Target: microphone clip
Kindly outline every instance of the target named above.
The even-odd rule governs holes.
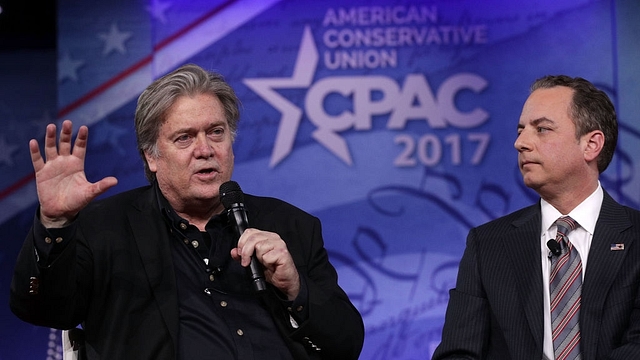
[[[550,260],[553,256],[560,256],[562,252],[560,245],[556,240],[552,239],[547,242],[547,246],[550,250],[549,255]]]

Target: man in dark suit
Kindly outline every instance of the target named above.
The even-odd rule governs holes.
[[[98,201],[93,200],[118,182],[111,176],[92,184],[85,179],[84,166],[88,129],[82,125],[72,146],[72,121],[63,122],[57,147],[55,124],[47,126],[43,159],[35,139],[30,144],[40,206],[18,259],[11,287],[11,309],[19,318],[37,325],[65,329],[82,325],[85,340],[82,355],[94,359],[357,359],[363,345],[364,329],[361,316],[338,285],[336,271],[329,262],[318,219],[289,204],[276,199],[246,195],[243,200],[252,225],[237,239],[218,192],[221,185],[231,179],[234,158],[232,147],[239,117],[238,101],[232,89],[220,76],[193,65],[186,65],[153,82],[139,97],[135,120],[138,148],[144,162],[146,175],[151,184]],[[253,255],[263,267],[267,290],[255,291],[245,270]]]
[[[617,140],[617,122],[614,107],[606,94],[584,79],[564,76],[547,76],[536,81],[522,111],[518,126],[518,135],[514,145],[518,153],[518,162],[525,185],[536,191],[542,199],[538,203],[472,229],[460,265],[456,286],[451,292],[440,344],[432,359],[490,359],[503,360],[578,359],[591,360],[614,359],[640,359],[640,243],[640,213],[615,202],[599,184],[599,174],[607,168],[613,156]]]

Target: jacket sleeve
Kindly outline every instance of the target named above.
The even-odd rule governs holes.
[[[361,315],[338,284],[336,270],[330,263],[321,232],[321,225],[319,219],[308,215],[299,217],[294,224],[276,230],[287,244],[296,265],[303,284],[302,289],[306,289],[306,300],[301,303],[296,299],[291,306],[284,311],[280,322],[287,332],[290,340],[302,345],[310,358],[341,360],[358,359],[364,340],[364,327]]]
[[[36,216],[34,223],[25,240],[17,259],[12,280],[10,294],[10,307],[13,313],[22,320],[35,325],[63,329],[73,328],[81,322],[86,308],[86,298],[91,271],[91,266],[82,266],[87,261],[78,261],[77,253],[87,255],[86,247],[82,247],[81,242],[78,238],[79,230],[73,225],[68,229],[59,230],[52,240],[48,239],[47,244],[53,240],[53,245],[45,250],[43,237],[49,237],[50,233],[42,226]],[[56,239],[64,243],[56,244]]]

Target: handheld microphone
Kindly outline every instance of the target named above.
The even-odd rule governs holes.
[[[220,199],[227,212],[228,217],[235,226],[234,227],[238,239],[249,226],[248,223],[247,212],[244,205],[244,195],[239,185],[234,181],[228,181],[220,185],[219,189]],[[256,258],[254,250],[254,256],[251,257],[250,265],[247,269],[252,281],[254,289],[258,292],[264,291],[267,287],[262,266]]]
[[[561,250],[560,245],[556,240],[552,239],[547,242],[547,246],[552,254],[556,256],[558,256],[561,254]],[[548,256],[551,257],[551,256],[552,255]]]

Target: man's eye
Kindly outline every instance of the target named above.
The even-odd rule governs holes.
[[[538,127],[537,130],[539,133],[543,133],[549,130],[548,128],[542,127]]]
[[[176,141],[179,142],[183,142],[188,141],[190,137],[188,135],[184,134],[185,135],[181,135],[176,138]]]
[[[225,131],[223,128],[215,128],[208,131],[208,136],[210,139],[217,140],[221,139],[224,137]]]

